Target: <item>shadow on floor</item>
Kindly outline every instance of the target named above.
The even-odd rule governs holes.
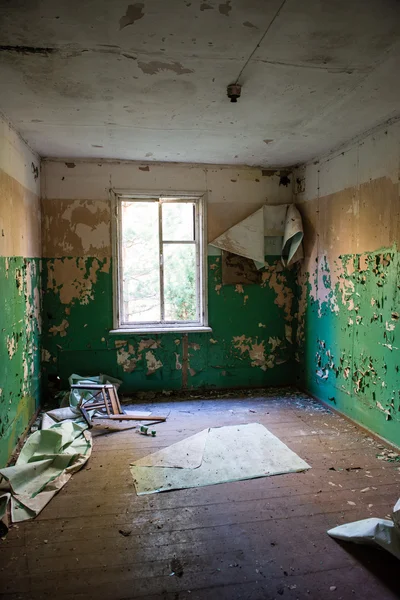
[[[371,573],[380,580],[380,582],[400,598],[400,579],[398,575],[400,564],[398,559],[388,552],[380,548],[335,540],[341,547]]]

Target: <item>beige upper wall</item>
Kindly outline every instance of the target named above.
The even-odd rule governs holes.
[[[84,162],[44,161],[42,168],[43,248],[44,257],[77,256],[109,256],[111,251],[109,188],[134,192],[206,192],[208,204],[208,240],[213,239],[266,203],[275,204],[292,202],[292,185],[280,185],[280,177],[278,173],[246,167],[239,168],[176,164],[151,164],[131,162]]]
[[[40,184],[40,159],[32,151],[5,119],[0,117],[0,256],[6,256],[41,257]]]
[[[333,259],[341,254],[360,253],[376,250],[400,242],[400,212],[399,189],[400,159],[400,122],[381,129],[344,149],[338,154],[329,156],[311,164],[307,164],[296,171],[296,192],[300,185],[305,190],[295,194],[295,202],[299,203],[305,224],[305,244],[306,256],[312,257],[325,255]]]
[[[303,193],[296,193],[296,199],[300,202],[311,200],[317,197],[322,197],[380,178],[388,178],[393,184],[398,185],[399,181],[400,153],[400,120],[390,125],[379,128],[373,133],[341,149],[341,151],[321,158],[317,161],[304,165],[295,171],[296,178],[305,179],[305,188]]]

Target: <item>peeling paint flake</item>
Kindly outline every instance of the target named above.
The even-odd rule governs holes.
[[[265,353],[265,341],[258,342],[258,338],[252,341],[252,338],[247,338],[245,335],[233,337],[233,346],[240,351],[241,355],[247,353],[252,362],[251,361],[251,366],[255,367],[259,367],[264,371],[274,366],[274,355],[266,356]]]
[[[159,369],[163,367],[163,363],[155,357],[153,353],[151,351],[147,351],[145,356],[146,360],[147,368],[147,375],[151,375],[153,374]]]
[[[8,354],[10,359],[11,360],[16,353],[17,351],[17,342],[16,337],[12,336],[7,338],[7,342],[6,342]]]
[[[125,347],[120,347],[117,352],[117,361],[118,365],[122,366],[124,372],[130,373],[134,371],[136,368],[137,363],[139,359],[135,356],[135,352],[133,346],[129,345],[128,349],[123,348]]]
[[[178,353],[174,353],[175,355],[175,369],[178,370],[182,370],[182,365],[180,361],[180,355]]]
[[[100,260],[94,257],[91,261],[87,261],[83,258],[66,258],[64,259],[55,259],[48,262],[48,280],[47,289],[59,294],[60,302],[65,305],[69,305],[75,302],[84,305],[88,304],[90,300],[94,300],[94,286],[98,279],[99,272],[108,272],[110,267],[110,259]]]
[[[159,341],[152,339],[144,339],[139,342],[138,351],[138,353],[140,353],[145,349],[156,349],[160,347],[161,345],[161,341]]]
[[[197,343],[192,342],[188,344],[188,347],[193,349],[196,350],[200,350],[201,348],[199,344]]]
[[[49,332],[53,334],[54,336],[56,335],[60,335],[60,337],[64,337],[67,335],[67,331],[66,331],[69,326],[68,320],[64,319],[61,323],[61,324],[57,326],[55,325],[49,328]]]

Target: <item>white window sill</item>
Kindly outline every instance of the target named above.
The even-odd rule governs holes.
[[[148,334],[173,333],[177,334],[182,333],[212,333],[212,328],[208,326],[197,326],[195,327],[165,327],[141,328],[122,328],[110,330],[108,334],[113,335],[136,334],[144,335]]]

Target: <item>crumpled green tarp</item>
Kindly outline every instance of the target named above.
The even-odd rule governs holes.
[[[91,400],[94,394],[84,388],[85,383],[112,383],[118,388],[122,381],[106,375],[92,376],[87,377],[74,374],[69,377],[69,384],[82,384],[82,390],[73,390],[65,395],[69,402],[64,407],[52,410],[43,415],[41,430],[29,435],[14,466],[0,468],[0,535],[4,535],[7,530],[6,520],[8,503],[11,502],[11,522],[18,522],[34,518],[66,483],[74,472],[78,471],[89,459],[92,448],[92,437],[78,408],[80,399]]]
[[[30,435],[23,447],[15,465],[0,469],[0,473],[4,479],[0,487],[0,520],[5,516],[8,502],[11,501],[11,518],[14,523],[35,517],[70,478],[72,474],[81,468],[89,458],[92,448],[92,438],[90,433],[86,431],[87,425],[83,422],[68,420],[58,423],[51,419],[52,423],[47,420],[48,428],[37,431]]]

